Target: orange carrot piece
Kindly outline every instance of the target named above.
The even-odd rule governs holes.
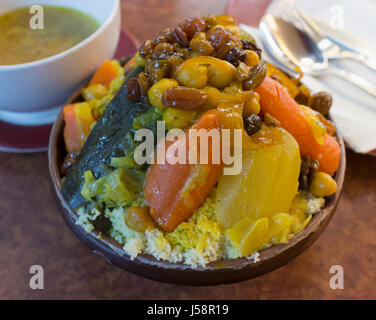
[[[144,195],[149,204],[151,214],[155,221],[166,231],[172,231],[182,222],[191,217],[193,213],[203,202],[219,179],[223,168],[222,164],[214,164],[209,160],[209,164],[198,164],[196,165],[188,163],[188,151],[187,154],[187,164],[170,164],[167,162],[164,164],[152,164],[148,170],[145,183]],[[192,128],[199,130],[202,128],[208,130],[217,128],[216,114],[212,112],[204,114],[201,118]],[[168,148],[174,143],[178,143],[178,140],[174,142],[166,141],[166,153],[168,153]],[[208,157],[211,159],[211,144],[209,143]],[[186,139],[188,142],[188,133],[186,133]]]
[[[281,85],[270,77],[266,77],[262,84],[255,90],[260,96],[260,101],[261,111],[269,114],[280,121],[282,127],[294,136],[300,147],[300,151],[303,156],[308,155],[320,162],[320,170],[332,175],[338,169],[340,156],[340,148],[338,142],[332,137],[327,134],[324,137],[324,144],[320,145],[315,138],[304,116],[302,109]]]
[[[340,157],[341,150],[339,144],[336,139],[329,135],[330,134],[325,134],[324,139],[324,145],[317,144],[312,146],[307,152],[311,157],[316,159],[320,162],[319,170],[327,173],[332,174],[337,171],[338,167],[339,167]]]
[[[90,127],[94,120],[89,105],[85,103],[78,103],[70,105],[64,107],[63,111],[65,123],[64,134],[66,149],[69,153],[72,152],[79,152],[82,148],[87,138],[90,133]]]
[[[102,65],[95,73],[91,80],[89,84],[89,86],[96,84],[101,84],[107,87],[109,87],[109,86],[112,81],[113,80],[119,76],[118,70],[114,64],[109,60],[106,60]]]

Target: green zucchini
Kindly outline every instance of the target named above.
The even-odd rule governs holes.
[[[133,103],[128,100],[126,87],[129,79],[138,75],[143,69],[143,67],[137,67],[131,73],[127,75],[123,85],[118,93],[111,102],[101,117],[97,122],[74,164],[62,182],[62,192],[65,199],[72,208],[76,208],[86,203],[81,194],[81,189],[84,183],[84,173],[90,170],[95,179],[99,179],[114,170],[110,167],[111,158],[116,157],[118,158],[127,156],[127,143],[126,138],[127,134],[132,129],[133,119],[147,112],[152,107],[142,103]]]

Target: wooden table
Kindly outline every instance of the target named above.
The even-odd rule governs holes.
[[[56,206],[54,195],[49,179],[46,153],[20,155],[0,153],[0,299],[37,299],[42,298],[57,299],[234,299],[311,299],[376,298],[376,158],[348,152],[348,166],[342,198],[335,216],[326,230],[314,245],[285,267],[259,278],[238,284],[207,288],[203,287],[195,288],[156,283],[130,274],[106,263],[103,258],[92,254],[73,234],[64,223]],[[187,16],[203,15],[209,13],[219,14],[225,10],[227,0],[127,0],[123,5],[123,27],[129,29],[139,39],[151,38],[159,28],[175,24]],[[45,290],[31,290],[29,286],[30,275],[29,270],[32,265],[42,265],[45,273]],[[330,275],[329,270],[332,265],[341,265],[344,269],[344,290],[332,290],[329,285]],[[256,9],[250,13],[255,24],[269,1],[248,0],[254,2]]]

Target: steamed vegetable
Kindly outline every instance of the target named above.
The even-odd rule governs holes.
[[[224,175],[220,178],[217,191],[216,214],[218,222],[225,228],[230,228],[246,217],[254,219],[259,219],[265,217],[271,217],[275,214],[281,212],[288,212],[293,199],[297,193],[299,172],[301,163],[298,144],[295,140],[288,132],[281,128],[273,128],[263,127],[260,133],[260,137],[256,150],[247,150],[243,149],[242,160],[242,170],[240,174],[236,175]]]
[[[89,84],[89,86],[91,86],[95,84],[101,84],[104,86],[109,87],[112,81],[117,78],[120,74],[121,70],[121,68],[118,62],[117,61],[113,61],[107,60],[102,65],[95,73],[91,80]]]
[[[113,170],[110,166],[111,158],[117,158],[126,156],[129,146],[127,137],[127,133],[132,129],[133,119],[145,113],[151,107],[141,103],[130,103],[127,99],[126,85],[130,78],[136,76],[144,69],[140,67],[133,70],[127,77],[122,87],[119,92],[112,101],[96,124],[88,138],[72,168],[62,182],[62,192],[64,197],[72,208],[76,208],[85,203],[85,199],[82,196],[80,191],[84,183],[84,173],[90,169],[95,179],[105,176]]]
[[[84,102],[65,106],[63,110],[65,124],[64,131],[64,138],[67,152],[70,153],[75,152],[79,152],[82,148],[87,138],[90,133],[90,127],[94,121],[90,108],[88,104]]]
[[[295,81],[287,76],[275,66],[269,63],[265,63],[267,67],[267,75],[270,77],[274,77],[278,79],[281,83],[287,90],[293,99],[294,98],[298,95],[300,91]]]
[[[269,228],[269,223],[268,218],[264,217],[256,220],[246,217],[239,222],[232,228],[226,231],[226,234],[232,243],[239,251],[241,256],[248,256],[254,252],[259,250],[263,248],[266,244],[267,235]]]
[[[188,164],[188,151],[187,153],[187,164],[171,164],[167,162],[164,164],[152,164],[149,168],[147,173],[144,191],[144,197],[148,201],[150,208],[150,212],[155,221],[166,231],[172,231],[182,222],[189,218],[193,213],[202,203],[208,195],[218,180],[222,172],[222,164],[213,164],[211,160],[212,150],[212,146],[209,142],[208,155],[208,164],[193,164]],[[197,130],[204,129],[208,130],[217,128],[217,121],[215,112],[206,112],[192,128]],[[166,141],[166,159],[173,155],[173,151],[169,151],[171,146],[179,147],[181,139],[174,142]],[[204,155],[199,154],[198,160]],[[201,145],[198,141],[197,146]],[[186,133],[187,138],[189,133]]]
[[[106,207],[118,207],[131,204],[132,202],[142,190],[144,175],[142,172],[123,168],[119,168],[104,176],[96,180],[90,170],[84,173],[85,182],[80,193],[86,201],[96,200],[97,204],[105,204]]]
[[[310,126],[303,111],[300,107],[289,94],[280,84],[269,77],[267,77],[261,85],[255,90],[260,96],[260,104],[262,113],[268,113],[275,118],[280,121],[282,127],[292,134],[297,141],[300,147],[300,151],[303,156],[308,155],[319,161],[321,171],[332,174],[338,169],[340,157],[340,148],[338,143],[333,137],[326,133],[323,134],[323,144],[320,144]]]

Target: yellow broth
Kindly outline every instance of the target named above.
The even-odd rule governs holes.
[[[30,14],[29,7],[11,11],[0,16],[0,65],[12,65],[30,62],[43,59],[60,53],[71,48],[84,40],[94,33],[100,26],[99,22],[91,16],[73,9],[55,6],[43,6],[44,12],[44,29],[32,29],[30,26],[30,20],[36,14]]]

